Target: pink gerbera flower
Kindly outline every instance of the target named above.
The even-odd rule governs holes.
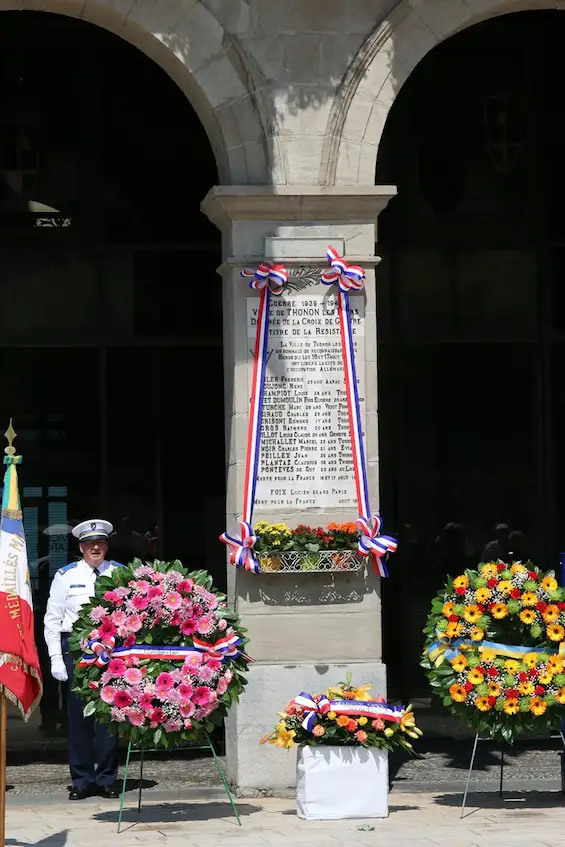
[[[192,579],[184,579],[179,582],[177,586],[177,590],[181,593],[186,594],[191,592],[194,584]]]
[[[154,600],[163,596],[163,589],[159,586],[153,586],[149,588],[148,595],[149,600]]]
[[[219,671],[222,665],[222,663],[220,659],[213,657],[204,658],[207,666],[215,672],[215,673]]]
[[[195,690],[192,697],[193,703],[197,706],[204,706],[210,702],[212,698],[212,694],[209,688],[202,686],[198,686]]]
[[[114,687],[110,685],[104,685],[100,691],[100,696],[103,701],[107,704],[113,704],[116,691]]]
[[[179,711],[180,715],[184,718],[190,718],[194,714],[195,710],[195,706],[192,701],[188,700],[188,701],[180,704]]]
[[[165,720],[165,714],[162,708],[158,707],[154,708],[150,715],[151,721],[156,724],[161,723]]]
[[[197,620],[196,627],[199,634],[205,635],[211,633],[215,627],[215,624],[212,618],[208,616],[202,616]]]
[[[131,632],[135,632],[139,631],[142,627],[143,623],[141,618],[138,614],[134,614],[129,616],[128,620],[126,625]]]
[[[131,705],[132,701],[132,698],[128,691],[119,690],[115,692],[114,699],[114,705],[119,709],[124,709]]]
[[[129,721],[133,726],[142,726],[145,722],[145,716],[144,712],[139,709],[129,709],[126,714]]]
[[[175,627],[179,627],[182,619],[179,611],[175,611],[170,617],[169,622],[170,625]]]
[[[152,579],[154,575],[154,570],[150,566],[144,565],[140,565],[134,572],[135,576],[139,579],[148,578]]]
[[[182,723],[179,719],[175,718],[169,718],[164,725],[164,729],[168,732],[179,732],[182,728]]]
[[[99,605],[94,607],[91,611],[89,616],[93,623],[100,623],[107,615],[107,611],[105,607]]]
[[[125,637],[124,642],[124,647],[129,648],[133,647],[136,642],[136,638],[134,634],[130,634]]]
[[[101,639],[107,639],[113,637],[117,634],[117,629],[114,623],[110,617],[106,617],[100,624],[99,629]]]
[[[147,597],[140,595],[136,595],[131,599],[130,603],[132,607],[138,611],[144,611],[148,606],[149,602]]]
[[[228,688],[228,683],[225,677],[221,677],[218,681],[217,686],[217,691],[218,695],[222,696],[227,690]]]
[[[119,658],[115,658],[110,660],[108,667],[108,670],[111,675],[115,677],[122,677],[126,670],[126,665],[123,659]]]
[[[139,702],[140,706],[143,710],[148,711],[153,708],[153,698],[149,693],[144,693],[140,698]]]
[[[168,690],[172,688],[174,684],[174,679],[170,673],[163,672],[157,676],[156,683],[157,688]]]
[[[223,618],[219,620],[218,625],[218,629],[221,631],[225,631],[227,628],[227,621]]]
[[[175,611],[182,607],[182,599],[181,595],[177,592],[174,591],[167,594],[164,599],[164,605],[169,609]]]
[[[122,610],[117,610],[112,613],[111,618],[114,624],[118,627],[122,626],[125,622],[127,618],[125,612]]]
[[[193,686],[185,682],[184,682],[179,685],[178,689],[180,696],[184,700],[188,700],[192,697],[194,690]]]
[[[112,590],[105,592],[104,597],[105,600],[110,603],[119,605],[121,599],[118,595],[115,590]]]
[[[115,589],[113,593],[114,593],[120,601],[126,598],[130,595],[130,591],[128,588],[124,587],[119,587]]]
[[[141,672],[138,668],[134,667],[130,667],[125,671],[124,678],[127,683],[131,685],[137,685],[142,682],[143,676]]]
[[[180,627],[181,633],[186,636],[189,636],[196,632],[196,624],[193,619],[188,619],[181,622]]]
[[[203,663],[203,658],[201,653],[192,653],[184,660],[184,666],[190,668],[194,669],[199,667]]]
[[[136,584],[136,588],[139,593],[143,595],[147,595],[150,588],[150,583],[145,580],[139,580]]]

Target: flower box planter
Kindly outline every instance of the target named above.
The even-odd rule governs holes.
[[[299,818],[309,820],[325,820],[369,818],[384,818],[388,816],[388,793],[389,789],[388,766],[388,751],[375,748],[317,745],[319,746],[299,746],[297,761],[297,813]]]
[[[257,554],[261,573],[277,574],[286,573],[320,573],[337,572],[335,573],[360,571],[364,566],[365,559],[353,550],[325,550],[320,552],[297,551],[290,551],[282,553],[268,552],[262,552]]]

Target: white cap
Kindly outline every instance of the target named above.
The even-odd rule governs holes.
[[[106,520],[98,519],[90,519],[80,523],[71,530],[74,537],[78,538],[79,542],[98,541],[107,541],[110,534],[113,530],[112,524]]]

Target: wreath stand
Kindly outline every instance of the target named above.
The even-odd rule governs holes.
[[[488,738],[480,738],[478,732],[475,737],[473,747],[462,804],[460,818],[462,819],[464,815],[471,777],[473,769],[478,743],[491,740]],[[561,776],[562,792],[565,792],[565,723],[559,732],[559,735],[563,748],[561,764]],[[504,748],[500,747],[500,770],[499,793],[499,799],[503,798],[504,759]],[[510,799],[506,802],[517,802],[517,800]]]
[[[117,829],[118,835],[121,831],[122,821],[124,806],[126,786],[129,769],[130,759],[132,752],[139,752],[140,756],[140,767],[137,810],[138,814],[141,814],[142,787],[144,760],[144,754],[147,752],[163,752],[162,749],[147,750],[134,746],[130,742],[128,745],[125,764],[120,801],[120,808],[118,818],[118,827]],[[235,804],[233,796],[209,734],[205,731],[204,736],[205,743],[201,745],[188,747],[185,749],[198,750],[211,750],[217,770],[222,782],[225,791],[239,826],[241,826],[241,819]]]

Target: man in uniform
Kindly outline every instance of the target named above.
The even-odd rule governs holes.
[[[68,639],[81,606],[89,602],[94,595],[96,579],[101,575],[109,575],[117,563],[104,559],[108,549],[108,539],[113,527],[107,520],[94,519],[78,524],[71,532],[78,539],[82,558],[59,569],[52,582],[44,621],[44,631],[51,664],[51,672],[55,679],[61,682],[68,681],[68,707],[69,761],[72,783],[69,800],[81,800],[95,794],[107,798],[119,797],[116,787],[117,765],[117,737],[111,734],[106,726],[95,722],[93,717],[85,718],[83,714],[84,703],[79,696],[71,691],[74,667],[74,659],[69,652]]]

